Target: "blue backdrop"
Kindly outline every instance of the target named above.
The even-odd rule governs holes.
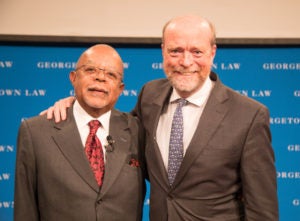
[[[242,94],[253,98],[267,105],[270,111],[270,121],[273,140],[273,147],[275,152],[278,184],[278,192],[280,207],[280,221],[289,221],[300,220],[300,74],[300,47],[259,47],[239,46],[237,47],[222,47],[218,49],[213,68],[219,75],[222,81]],[[0,221],[12,221],[14,204],[13,197],[14,191],[14,176],[17,133],[21,120],[38,114],[59,99],[74,94],[68,77],[70,71],[74,69],[78,56],[89,46],[75,46],[9,45],[0,44],[0,120],[1,124],[0,131]],[[164,77],[160,46],[146,47],[129,46],[116,48],[123,58],[125,69],[125,89],[117,104],[117,108],[123,111],[130,111],[135,104],[139,91],[144,83],[150,80]],[[148,221],[149,199],[147,194],[145,205],[143,221]]]

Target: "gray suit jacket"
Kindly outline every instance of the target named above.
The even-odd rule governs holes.
[[[167,173],[156,140],[156,131],[160,115],[169,100],[172,88],[166,79],[157,80],[147,83],[141,91],[137,105],[133,113],[141,119],[146,131],[147,139],[145,150],[147,166],[151,185],[150,204],[150,217],[152,221],[191,221],[195,220],[208,221],[278,221],[278,211],[276,177],[274,162],[274,155],[271,145],[271,137],[269,127],[269,113],[266,107],[259,103],[235,92],[222,84],[215,74],[211,73],[210,78],[216,82],[199,122],[195,122],[198,126],[188,148],[172,188],[168,185]],[[167,140],[169,135],[165,134]]]
[[[141,221],[145,189],[143,166],[143,135],[137,119],[113,109],[110,121],[110,134],[115,141],[113,152],[106,152],[106,159],[104,183],[100,191],[86,157],[74,118],[72,108],[68,112],[68,119],[57,124],[52,121],[47,120],[45,116],[39,116],[23,121],[19,129],[16,166],[15,197],[15,206],[14,211],[15,221],[115,221]],[[129,164],[130,159],[138,160],[140,166]]]

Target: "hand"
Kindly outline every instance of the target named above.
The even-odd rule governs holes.
[[[54,106],[52,106],[45,110],[40,113],[39,115],[43,115],[47,114],[47,119],[51,119],[54,117],[56,123],[60,122],[61,121],[66,120],[67,116],[67,108],[68,108],[74,103],[75,99],[75,97],[71,97],[73,96],[62,99],[58,100],[60,101],[55,102]]]

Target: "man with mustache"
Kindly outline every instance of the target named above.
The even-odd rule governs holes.
[[[186,221],[190,220],[211,221],[278,221],[278,208],[276,175],[274,154],[271,144],[271,136],[269,122],[269,111],[265,106],[251,99],[241,95],[221,83],[220,79],[211,69],[217,48],[215,30],[212,24],[206,19],[192,15],[175,17],[164,26],[162,41],[163,66],[167,79],[158,79],[145,84],[140,93],[138,101],[132,113],[141,120],[146,131],[146,138],[145,155],[151,188],[150,197],[150,221]],[[55,106],[54,115],[57,120],[65,119],[65,109],[74,99],[70,98]],[[50,119],[53,114],[53,107],[47,112]]]
[[[114,106],[124,87],[123,78],[123,62],[116,50],[107,45],[99,44],[87,49],[80,57],[75,70],[71,71],[69,78],[74,88],[77,99],[72,107],[68,109],[68,119],[57,124],[53,121],[47,120],[45,116],[34,117],[23,121],[18,134],[16,168],[14,221],[141,221],[145,190],[143,142],[144,137],[142,128],[138,119],[128,114],[115,110]]]

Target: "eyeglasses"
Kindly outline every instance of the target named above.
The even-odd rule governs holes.
[[[103,73],[103,75],[107,78],[111,80],[116,81],[120,79],[123,80],[122,78],[122,74],[118,72],[102,68],[89,65],[83,65],[75,69],[75,72],[81,69],[85,74],[89,76],[93,76],[99,73]]]

